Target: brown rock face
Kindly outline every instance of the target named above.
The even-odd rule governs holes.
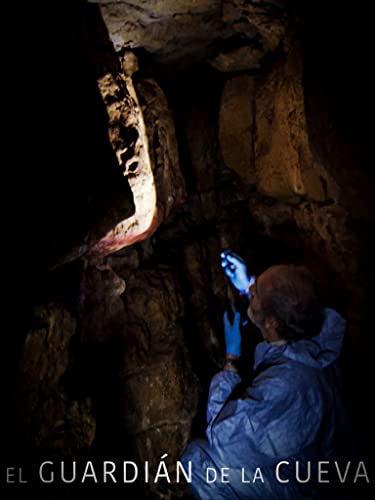
[[[137,79],[136,89],[142,109],[146,132],[150,159],[156,192],[156,205],[158,225],[168,217],[170,213],[186,200],[185,182],[180,169],[178,148],[175,133],[175,126],[173,116],[164,93],[156,81],[149,79]]]
[[[177,61],[182,57],[191,62],[201,60],[210,55],[210,65],[223,72],[240,71],[258,68],[264,56],[278,47],[284,37],[286,21],[285,8],[287,1],[273,2],[258,2],[250,3],[243,0],[225,0],[221,2],[217,0],[155,1],[150,2],[141,0],[129,2],[122,2],[114,0],[99,2],[102,15],[115,49],[119,51],[124,48],[135,48],[142,47],[154,55],[159,62]],[[222,41],[228,41],[228,47],[222,48]]]
[[[255,164],[257,179],[257,188],[263,194],[276,198],[286,198],[296,196],[301,196],[318,201],[324,201],[331,200],[337,197],[334,181],[311,149],[309,139],[306,120],[302,82],[303,61],[301,51],[297,44],[290,49],[285,62],[277,64],[265,78],[258,88],[255,105],[256,113]]]
[[[289,1],[271,2],[246,2],[242,0],[223,0],[222,5],[222,20],[230,33],[228,39],[233,41],[234,48],[229,43],[227,48],[218,52],[209,61],[213,67],[225,73],[252,70],[260,68],[264,56],[276,50],[284,39],[287,19],[283,9]]]
[[[148,51],[155,53],[165,58],[175,58],[205,49],[208,44],[212,39],[212,30],[217,31],[217,21],[219,17],[221,5],[220,0],[212,0],[150,1],[137,0],[132,2],[119,2],[115,1],[101,2],[100,7],[103,18],[107,26],[115,49],[144,47]],[[176,45],[178,49],[176,54]]]
[[[81,286],[81,305],[82,309],[81,332],[82,342],[86,342],[90,345],[101,345],[112,341],[121,335],[123,327],[124,310],[121,295],[125,289],[125,283],[123,279],[118,276],[108,264],[103,264],[96,267],[88,266],[85,271],[83,280]]]
[[[140,458],[150,460],[155,464],[160,457],[160,449],[173,456],[178,456],[187,441],[191,425],[191,416],[195,409],[196,401],[196,381],[192,377],[184,344],[184,336],[178,321],[184,313],[182,298],[179,291],[179,284],[172,270],[164,269],[152,272],[138,271],[128,281],[127,293],[124,298],[126,325],[124,325],[124,339],[126,347],[124,351],[119,376],[125,428],[126,432],[137,437],[137,453]],[[168,441],[172,427],[183,438],[167,450],[164,443]],[[157,437],[157,442],[153,442],[152,436]],[[158,443],[163,447],[158,449]]]
[[[92,179],[89,168],[84,169],[74,192],[75,201],[67,218],[61,208],[57,224],[48,232],[43,224],[35,240],[45,242],[51,234],[55,252],[45,250],[54,266],[58,254],[61,274],[66,275],[63,291],[55,301],[56,274],[38,284],[38,296],[29,285],[30,302],[38,305],[27,334],[19,364],[20,380],[17,390],[17,433],[35,450],[76,457],[88,452],[100,461],[114,456],[156,465],[164,451],[175,464],[189,438],[204,436],[207,389],[211,376],[221,368],[225,350],[221,315],[235,296],[220,267],[220,251],[229,247],[245,258],[251,273],[258,275],[272,264],[295,262],[307,265],[317,278],[324,304],[335,308],[347,318],[349,354],[356,368],[349,372],[356,393],[363,384],[370,329],[365,314],[370,289],[372,248],[366,243],[374,221],[368,212],[372,175],[362,145],[364,126],[355,134],[361,120],[340,121],[350,105],[356,110],[358,98],[365,110],[367,99],[360,91],[344,93],[335,122],[332,100],[348,76],[346,54],[341,77],[327,83],[325,79],[345,38],[341,36],[338,49],[328,55],[326,66],[320,64],[325,52],[315,53],[318,40],[315,21],[310,36],[310,55],[288,1],[276,0],[101,1],[95,13],[101,12],[112,46],[110,51],[98,41],[95,65],[100,66],[97,96],[107,113],[99,128],[86,127],[86,121],[65,119],[70,124],[90,131],[79,158],[68,152],[58,162],[56,172],[64,172],[64,164],[71,170],[62,181],[64,202],[71,184],[89,152],[88,168],[97,155],[100,168]],[[80,290],[78,299],[72,292],[76,284],[69,277],[67,262],[86,254],[77,262]],[[140,486],[150,498],[174,498],[151,483]],[[244,344],[257,341],[257,332],[249,328],[243,335]],[[250,378],[251,354],[244,352],[244,375]],[[51,132],[48,160],[55,155],[55,135]],[[52,187],[58,183],[47,167],[36,183],[48,173]],[[130,210],[128,182],[134,198],[134,211]],[[65,85],[74,81],[70,73],[60,88],[61,95]],[[360,395],[349,403],[357,411]],[[45,212],[43,197],[37,215]],[[33,259],[25,259],[24,268],[31,267]],[[94,25],[93,36],[104,26]],[[75,51],[71,49],[66,59],[69,63]],[[69,107],[80,107],[80,98]],[[316,22],[323,20],[318,8]]]
[[[96,422],[93,413],[91,398],[73,399],[62,379],[67,374],[70,363],[69,349],[71,340],[76,331],[76,322],[66,308],[60,304],[51,304],[46,306],[41,306],[35,311],[34,320],[36,326],[28,332],[20,362],[20,372],[18,410],[18,430],[33,448],[47,450],[56,457],[67,456],[78,456],[89,449],[95,437]]]
[[[177,459],[186,444],[190,431],[197,398],[197,381],[193,375],[184,342],[184,332],[180,324],[185,309],[178,279],[173,269],[166,266],[155,270],[131,270],[129,256],[118,255],[111,258],[112,264],[119,274],[126,276],[127,280],[126,292],[121,299],[122,288],[118,286],[122,279],[108,268],[88,268],[85,275],[83,314],[85,319],[82,327],[83,345],[88,349],[97,350],[97,360],[92,367],[92,376],[106,382],[107,389],[103,397],[107,408],[115,408],[116,418],[106,415],[106,421],[111,422],[112,429],[117,435],[121,447],[127,447],[130,443],[136,458],[141,462],[147,460],[155,467],[164,452]],[[180,436],[178,440],[171,438],[171,434]],[[106,352],[112,353],[109,358]]]
[[[133,195],[135,207],[135,214],[121,221],[89,251],[86,257],[90,259],[105,256],[152,235],[164,218],[168,216],[172,208],[181,204],[184,198],[184,182],[179,170],[178,153],[174,130],[174,125],[166,100],[160,87],[153,80],[144,80],[138,84],[142,102],[141,107],[131,76],[137,68],[135,56],[128,52],[123,62],[124,71],[117,74],[107,73],[99,79],[99,87],[109,115],[109,137],[120,167],[129,182]]]
[[[196,109],[193,107],[186,111],[184,118],[184,125],[186,132],[187,151],[185,153],[188,161],[191,166],[191,176],[188,180],[198,192],[206,192],[202,195],[207,197],[213,194],[213,188],[215,183],[216,159],[216,137],[212,121],[212,117],[206,109]],[[207,210],[206,214],[208,218],[211,212],[207,204]]]
[[[253,147],[254,108],[253,106],[255,90],[255,86],[253,78],[246,76],[240,76],[227,81],[224,87],[220,105],[219,132],[219,136],[222,156],[227,166],[237,173],[244,184],[256,184],[256,175],[254,166]]]

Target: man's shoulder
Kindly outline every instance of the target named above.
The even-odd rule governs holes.
[[[258,368],[252,383],[252,387],[262,390],[265,397],[277,397],[288,398],[286,397],[296,398],[300,395],[302,397],[308,393],[319,391],[320,382],[319,384],[320,374],[315,370],[308,366],[280,357],[279,359],[262,363]]]

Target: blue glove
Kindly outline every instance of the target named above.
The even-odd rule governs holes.
[[[228,277],[233,285],[240,293],[244,294],[248,292],[248,288],[255,280],[255,278],[248,275],[246,264],[242,258],[230,250],[226,250],[220,254],[221,258],[221,265],[223,268],[225,273]]]
[[[223,318],[224,322],[224,332],[226,347],[226,353],[231,354],[237,356],[241,356],[241,342],[240,321],[241,317],[239,311],[234,314],[233,324],[232,325],[229,319],[226,311]]]

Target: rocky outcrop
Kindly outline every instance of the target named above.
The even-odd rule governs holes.
[[[108,72],[99,79],[99,86],[109,117],[109,137],[120,167],[132,190],[135,207],[135,214],[121,221],[86,254],[86,258],[91,259],[105,256],[152,235],[164,218],[168,216],[172,208],[181,204],[184,199],[184,183],[179,168],[179,161],[172,117],[166,100],[162,91],[154,80],[146,80],[139,82],[138,87],[141,100],[141,105],[131,77],[137,69],[137,62],[134,55],[128,51],[123,61],[123,70],[115,74]]]
[[[143,79],[139,78],[136,83],[136,88],[143,115],[152,171],[156,192],[157,222],[159,226],[170,215],[172,211],[180,206],[186,199],[185,181],[180,169],[178,148],[176,139],[174,118],[165,95],[163,91],[154,79]]]
[[[124,310],[121,297],[126,287],[125,281],[112,269],[108,263],[103,263],[96,266],[87,266],[84,273],[81,285],[80,295],[81,307],[80,335],[82,343],[89,346],[94,345],[99,346],[113,342],[121,336],[124,324]]]
[[[253,78],[248,76],[239,76],[229,80],[225,84],[221,98],[219,124],[219,136],[221,151],[225,164],[235,172],[237,173],[243,184],[255,185],[257,181],[254,160],[254,111],[255,83]]]
[[[238,76],[227,81],[224,87],[221,99],[219,135],[222,155],[226,165],[238,174],[243,184],[254,184],[261,194],[278,199],[306,199],[327,203],[333,202],[338,196],[337,185],[318,155],[311,146],[306,116],[304,92],[302,80],[303,66],[302,52],[298,44],[293,43],[287,53],[285,59],[281,58],[260,80],[256,87],[251,77],[245,76]]]
[[[108,268],[87,268],[82,293],[84,300],[83,307],[82,342],[85,349],[97,352],[98,364],[90,362],[93,377],[98,378],[107,388],[103,394],[97,394],[108,408],[115,407],[117,416],[111,420],[112,431],[116,433],[120,444],[124,447],[131,443],[136,457],[141,463],[147,460],[154,466],[164,452],[176,460],[188,440],[197,402],[197,381],[192,373],[188,354],[185,346],[184,331],[181,324],[184,313],[184,303],[178,277],[173,269],[167,266],[152,270],[138,269],[138,262],[131,257],[131,248],[110,258],[110,262],[115,272]],[[121,276],[127,280],[126,293],[122,295]]]
[[[311,148],[309,138],[305,110],[304,92],[302,84],[303,59],[299,44],[293,44],[288,52],[285,63],[281,61],[267,74],[259,86],[255,102],[256,114],[255,165],[257,176],[257,188],[263,194],[277,198],[283,198],[296,196],[303,197],[322,202],[326,202],[338,198],[335,183],[320,160]]]
[[[260,69],[262,63],[265,56],[273,52],[282,45],[288,22],[288,17],[284,9],[288,5],[288,0],[271,2],[266,1],[252,2],[241,0],[223,0],[222,5],[222,21],[229,31],[226,43],[209,61],[211,65],[220,71],[228,73]]]
[[[135,0],[128,2],[110,0],[99,2],[102,15],[115,49],[119,51],[124,48],[143,48],[154,56],[157,61],[165,63],[176,62],[182,58],[191,63],[204,59],[208,56],[211,65],[222,72],[241,71],[258,68],[264,56],[278,47],[282,41],[288,19],[284,10],[289,1],[259,2],[247,2],[243,0],[226,0],[222,2],[215,0],[153,1]]]
[[[200,0],[162,1],[147,1],[139,0],[128,2],[115,1],[100,2],[100,10],[107,27],[115,49],[144,47],[148,51],[157,55],[162,59],[178,59],[183,56],[204,52],[217,31],[220,18],[221,2],[217,0]]]
[[[184,307],[178,278],[172,269],[167,267],[153,271],[138,270],[128,281],[128,287],[124,300],[126,324],[124,326],[124,343],[126,347],[123,353],[121,367],[118,373],[124,419],[124,430],[136,439],[137,454],[140,460],[148,460],[155,465],[162,452],[168,453],[170,457],[179,457],[189,437],[193,415],[196,409],[197,383],[193,376],[184,342],[184,332],[179,323],[184,314]],[[170,435],[179,435],[179,440],[171,439]]]
[[[34,282],[39,274],[66,264],[79,258],[121,220],[132,215],[134,208],[131,191],[127,179],[122,176],[108,138],[108,122],[104,105],[98,90],[91,63],[89,59],[85,26],[87,19],[87,5],[75,2],[51,9],[48,26],[44,23],[41,9],[31,9],[27,24],[32,31],[22,30],[29,56],[24,58],[24,75],[14,76],[21,86],[17,92],[25,96],[17,101],[21,107],[13,116],[21,121],[23,116],[33,117],[28,133],[23,135],[23,150],[27,151],[28,161],[22,161],[7,182],[10,189],[18,189],[19,196],[12,222],[15,232],[23,235],[24,241],[32,241],[29,252],[29,258],[33,263],[33,267],[19,259],[19,265],[23,268],[21,274],[31,277],[25,281]],[[13,140],[18,141],[19,134],[12,134]],[[22,245],[18,245],[19,253],[23,254]],[[48,41],[50,34],[54,40]],[[18,146],[12,148],[15,152]]]
[[[209,219],[213,209],[212,202],[212,195],[214,192],[216,174],[217,158],[216,146],[217,140],[212,121],[212,117],[207,109],[203,107],[195,108],[191,105],[190,109],[185,109],[183,119],[184,125],[184,131],[186,135],[186,150],[183,151],[184,159],[190,166],[191,174],[186,180],[192,191],[200,193],[206,198],[206,217]],[[211,210],[209,207],[210,204],[208,198],[211,198]],[[191,96],[187,99],[191,100]]]
[[[21,358],[19,364],[20,375],[18,391],[18,431],[32,448],[39,450],[47,450],[51,457],[78,456],[87,452],[93,442],[95,435],[96,423],[93,413],[92,400],[86,396],[78,399],[71,394],[67,380],[71,363],[70,345],[72,337],[76,334],[76,322],[69,311],[62,304],[50,304],[36,308],[33,319],[34,325],[27,334]]]

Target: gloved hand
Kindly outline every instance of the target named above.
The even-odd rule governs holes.
[[[255,278],[248,275],[246,264],[242,258],[230,250],[225,251],[221,252],[221,265],[223,268],[225,273],[228,277],[233,285],[239,292],[243,294],[248,292],[248,288],[255,280]]]
[[[239,312],[236,312],[234,315],[233,323],[230,322],[227,311],[225,312],[223,317],[224,323],[224,332],[226,347],[226,353],[231,354],[237,356],[241,356],[241,342],[240,321],[241,317]]]

